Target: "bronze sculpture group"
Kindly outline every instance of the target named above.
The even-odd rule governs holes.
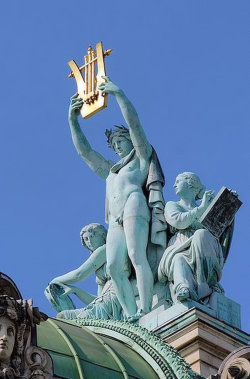
[[[58,317],[71,319],[83,317],[121,319],[133,322],[151,311],[154,283],[159,280],[166,283],[166,293],[170,304],[191,299],[198,302],[209,304],[209,297],[214,291],[224,292],[219,283],[224,262],[223,241],[232,236],[232,224],[226,228],[221,238],[217,238],[200,223],[200,219],[214,198],[214,191],[206,191],[195,173],[186,172],[178,175],[174,185],[175,191],[180,200],[176,202],[170,201],[165,204],[163,194],[164,176],[156,154],[146,137],[135,108],[121,89],[105,76],[99,88],[103,93],[114,95],[128,127],[120,126],[112,130],[106,130],[108,144],[120,158],[118,163],[107,160],[91,147],[80,127],[78,117],[84,102],[77,94],[70,99],[69,120],[73,142],[78,153],[87,165],[100,177],[106,181],[106,221],[108,225],[107,237],[96,230],[94,235],[89,234],[89,240],[96,240],[94,247],[86,241],[84,244],[91,252],[90,258],[78,269],[54,279],[44,293],[59,312]],[[97,298],[83,295],[83,291],[71,286],[71,284],[82,280],[91,272],[95,271],[99,281],[99,270],[102,270],[102,290],[98,292]],[[82,309],[76,309],[69,294],[76,294],[87,306]],[[86,271],[89,259],[93,262],[90,270]],[[103,253],[101,259],[98,255],[101,249]]]

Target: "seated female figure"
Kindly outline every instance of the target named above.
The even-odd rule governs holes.
[[[214,196],[214,191],[206,191],[197,175],[190,172],[185,172],[177,176],[174,186],[176,193],[180,198],[179,202],[168,201],[165,207],[165,217],[167,222],[170,226],[171,238],[159,265],[158,274],[160,281],[169,281],[173,299],[175,301],[183,301],[189,298],[198,301],[210,295],[213,291],[218,286],[224,261],[222,249],[219,240],[212,235],[208,230],[205,230],[198,220],[207,208]],[[201,198],[200,206],[195,202]]]
[[[122,309],[115,292],[110,278],[107,272],[106,263],[106,238],[107,232],[103,225],[96,223],[92,223],[82,228],[80,235],[82,245],[90,251],[90,256],[80,267],[65,274],[55,278],[50,282],[45,291],[45,295],[55,309],[58,311],[57,318],[70,319],[81,318],[122,319]],[[85,280],[92,273],[96,273],[96,280],[98,287],[97,297],[71,284]],[[86,306],[85,308],[75,309],[76,308],[70,296],[72,294],[76,295]],[[128,264],[123,268],[128,277],[130,273]]]

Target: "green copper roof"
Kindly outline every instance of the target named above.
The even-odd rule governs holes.
[[[53,359],[54,369],[55,374],[64,378],[80,379],[84,378],[99,379],[143,378],[145,379],[150,378],[154,379],[159,378],[149,364],[137,353],[132,349],[121,342],[109,337],[101,336],[97,335],[85,327],[76,326],[59,320],[50,319],[40,324],[37,329],[38,346],[46,349]]]
[[[131,378],[144,379],[187,379],[202,378],[190,370],[189,366],[174,348],[165,343],[152,333],[145,329],[129,323],[107,320],[92,320],[88,319],[67,321],[53,319],[49,319],[45,322],[42,322],[37,328],[37,345],[48,351],[53,360],[54,368],[54,374],[61,378],[80,379],[127,379]]]

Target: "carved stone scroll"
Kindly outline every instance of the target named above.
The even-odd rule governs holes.
[[[226,358],[222,363],[219,369],[218,374],[210,376],[208,379],[250,379],[250,346],[246,346],[238,349],[229,354]]]

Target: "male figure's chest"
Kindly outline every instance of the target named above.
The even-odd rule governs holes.
[[[107,188],[118,187],[126,186],[126,184],[140,182],[141,176],[142,174],[140,168],[140,163],[138,158],[135,158],[122,167],[116,172],[115,173],[110,171],[106,181],[107,183]]]

